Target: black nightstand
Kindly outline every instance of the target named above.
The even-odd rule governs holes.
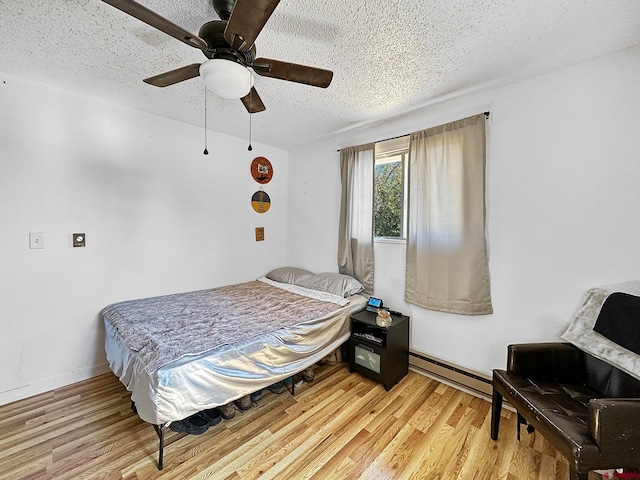
[[[358,372],[383,384],[385,389],[389,390],[408,373],[409,347],[409,316],[391,314],[392,322],[389,327],[381,327],[376,324],[376,314],[365,310],[351,316],[351,335],[349,341],[349,367],[351,372]]]

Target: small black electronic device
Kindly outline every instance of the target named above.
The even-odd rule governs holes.
[[[375,297],[370,297],[367,305],[366,308],[367,311],[373,312],[377,313],[378,309],[382,308],[383,304],[383,300]]]

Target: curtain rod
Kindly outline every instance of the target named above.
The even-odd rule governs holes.
[[[373,143],[378,143],[392,140],[404,137],[409,135],[411,134],[403,134],[405,135],[400,135],[393,137],[381,140],[379,140]],[[488,111],[484,111],[486,112],[483,112],[485,116],[485,119],[488,119],[490,115],[490,112]],[[340,152],[341,150],[342,149],[337,149],[337,152]]]

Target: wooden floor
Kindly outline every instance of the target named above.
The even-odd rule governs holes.
[[[196,436],[168,431],[164,471],[156,469],[158,438],[152,426],[143,422],[131,411],[128,393],[114,375],[108,374],[4,406],[0,406],[0,478],[5,479],[229,479],[410,479],[532,479],[545,480],[569,478],[567,462],[538,434],[527,434],[523,427],[522,442],[516,442],[515,415],[504,408],[499,442],[490,440],[490,403],[416,373],[411,372],[388,393],[380,385],[348,370],[345,364],[320,366],[313,383],[299,387],[294,398],[288,392],[278,395],[267,392],[257,406]]]

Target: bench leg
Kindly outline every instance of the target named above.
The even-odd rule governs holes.
[[[518,412],[517,413],[517,440],[520,441],[521,437],[521,425],[525,425],[528,423],[527,422],[522,415]]]
[[[570,469],[570,480],[588,480],[588,472],[586,473],[580,473],[572,469]]]
[[[499,428],[501,411],[503,398],[501,394],[494,388],[492,396],[492,407],[491,430],[491,438],[497,441]]]

